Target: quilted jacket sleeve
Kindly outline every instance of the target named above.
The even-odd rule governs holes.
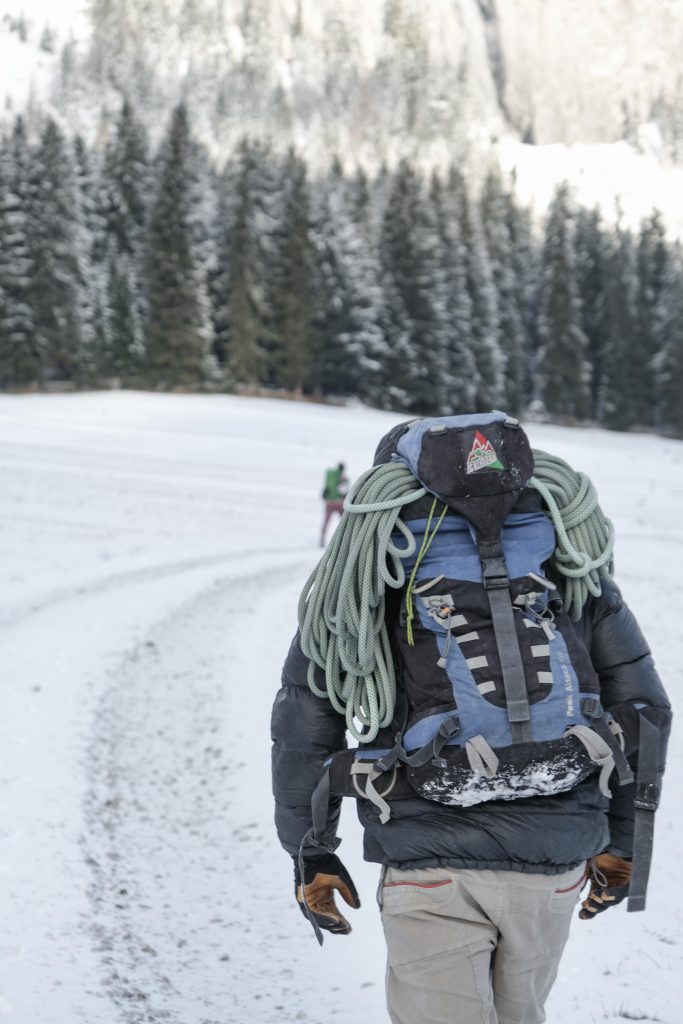
[[[583,621],[584,638],[589,648],[593,664],[600,678],[603,705],[624,728],[627,756],[632,767],[636,772],[640,715],[646,715],[660,730],[660,776],[664,772],[671,721],[671,707],[647,643],[633,614],[625,603],[615,582],[609,578],[604,581],[602,597],[588,599]],[[631,857],[633,844],[633,814],[634,784],[619,787],[614,780],[611,784],[613,794],[610,811],[611,852],[621,856]]]
[[[308,660],[302,652],[298,634],[293,641],[283,668],[281,687],[276,696],[271,718],[272,754],[272,780],[275,803],[275,820],[278,836],[284,849],[293,856],[297,855],[302,838],[311,826],[311,797],[322,771],[323,763],[330,754],[345,748],[345,719],[333,709],[329,701],[313,694],[307,683]],[[331,842],[336,835],[341,799],[331,801],[328,829],[322,840]],[[304,853],[310,857],[321,852],[319,847],[306,847]],[[324,689],[324,679],[319,672],[318,685]]]

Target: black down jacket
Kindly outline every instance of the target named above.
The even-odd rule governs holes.
[[[633,784],[619,787],[612,783],[613,798],[610,802],[600,793],[595,775],[566,794],[509,801],[492,801],[464,809],[445,806],[419,798],[392,801],[392,819],[381,825],[376,807],[364,800],[358,802],[359,817],[365,829],[364,859],[401,868],[440,866],[510,870],[548,874],[560,873],[606,849],[622,856],[631,856],[633,835]],[[282,846],[294,857],[311,823],[310,800],[326,757],[345,746],[345,722],[326,700],[313,695],[307,684],[307,662],[295,637],[284,666],[281,688],[276,696],[272,717],[273,754],[272,759],[276,826]],[[624,727],[632,767],[637,768],[638,713],[645,713],[660,727],[660,769],[663,773],[671,716],[670,705],[639,627],[612,579],[606,579],[600,598],[590,597],[576,628],[587,646],[601,682],[603,704]],[[334,840],[340,801],[333,802],[327,839]],[[306,855],[315,855],[316,849],[309,848]],[[634,704],[647,706],[636,711]]]

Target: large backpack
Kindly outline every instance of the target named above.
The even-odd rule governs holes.
[[[410,579],[403,588],[400,614],[394,632],[394,649],[398,666],[403,719],[400,760],[414,789],[422,796],[444,803],[464,806],[489,800],[553,794],[568,790],[599,767],[603,768],[602,789],[617,757],[624,779],[630,777],[624,760],[618,756],[618,726],[603,714],[599,683],[587,651],[572,626],[545,567],[555,549],[555,532],[536,492],[526,491],[534,463],[525,433],[516,421],[499,412],[483,416],[420,421],[399,440],[397,454],[429,492],[427,497],[406,507],[402,520],[416,539],[416,553],[404,562]]]
[[[314,834],[324,835],[329,795],[356,795],[374,803],[383,822],[389,820],[393,800],[417,795],[443,804],[459,806],[565,792],[598,771],[601,791],[609,797],[608,778],[615,769],[620,784],[632,781],[619,725],[601,707],[599,682],[588,653],[568,614],[551,567],[557,564],[557,534],[534,472],[534,457],[519,422],[499,411],[481,415],[418,420],[399,433],[389,465],[368,471],[354,486],[344,516],[320,565],[306,585],[299,608],[302,651],[310,659],[309,685],[343,714],[360,745],[330,757],[313,802]],[[592,522],[589,534],[598,550],[576,554],[579,561],[605,572],[611,558],[610,527],[599,531]],[[399,610],[386,634],[385,588],[400,590]],[[567,522],[580,521],[582,490],[570,504]],[[592,593],[599,592],[599,573],[592,573]]]

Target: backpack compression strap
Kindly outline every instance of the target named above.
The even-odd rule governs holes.
[[[532,732],[526,678],[516,630],[508,574],[501,541],[496,544],[479,544],[483,583],[487,593],[505,693],[507,712],[513,744],[532,741]]]

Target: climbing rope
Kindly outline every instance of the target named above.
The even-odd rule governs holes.
[[[562,459],[534,448],[534,474],[529,482],[542,496],[555,529],[557,540],[555,551],[550,560],[551,569],[558,580],[565,609],[573,620],[578,620],[589,593],[597,597],[602,593],[600,577],[610,574],[613,568],[614,531],[612,523],[603,513],[598,503],[597,493],[591,481],[585,474],[575,471]]]
[[[308,684],[315,695],[328,698],[336,711],[344,716],[349,733],[360,743],[372,743],[381,728],[391,724],[396,702],[396,682],[393,658],[385,620],[385,588],[401,589],[406,581],[403,562],[416,552],[416,539],[400,517],[401,508],[428,494],[405,464],[394,462],[370,468],[356,482],[344,503],[344,513],[328,547],[304,588],[297,608],[302,652],[309,659]],[[559,583],[565,607],[573,619],[578,619],[588,594],[600,596],[600,577],[611,572],[614,537],[612,524],[601,511],[594,486],[586,475],[576,472],[559,458],[534,449],[534,474],[529,483],[541,494],[556,531],[557,543],[550,568]],[[426,530],[421,555],[434,536],[446,511],[445,507],[431,534]],[[405,547],[399,546],[397,533],[404,537]],[[430,524],[436,508],[436,498],[429,517]],[[411,576],[408,599],[415,575],[416,565]],[[325,689],[319,684],[322,671]]]
[[[393,658],[384,618],[386,586],[400,590],[406,580],[403,561],[415,552],[415,537],[399,517],[402,508],[427,493],[407,467],[399,462],[372,467],[357,480],[344,503],[344,514],[320,562],[306,583],[299,602],[298,613],[302,652],[310,659],[307,682],[315,695],[329,698],[336,711],[344,715],[349,732],[359,743],[373,742],[380,728],[391,723],[395,706],[396,686]],[[321,689],[316,682],[316,666],[324,672],[326,689]],[[405,539],[405,547],[398,546],[392,536],[396,529]]]

